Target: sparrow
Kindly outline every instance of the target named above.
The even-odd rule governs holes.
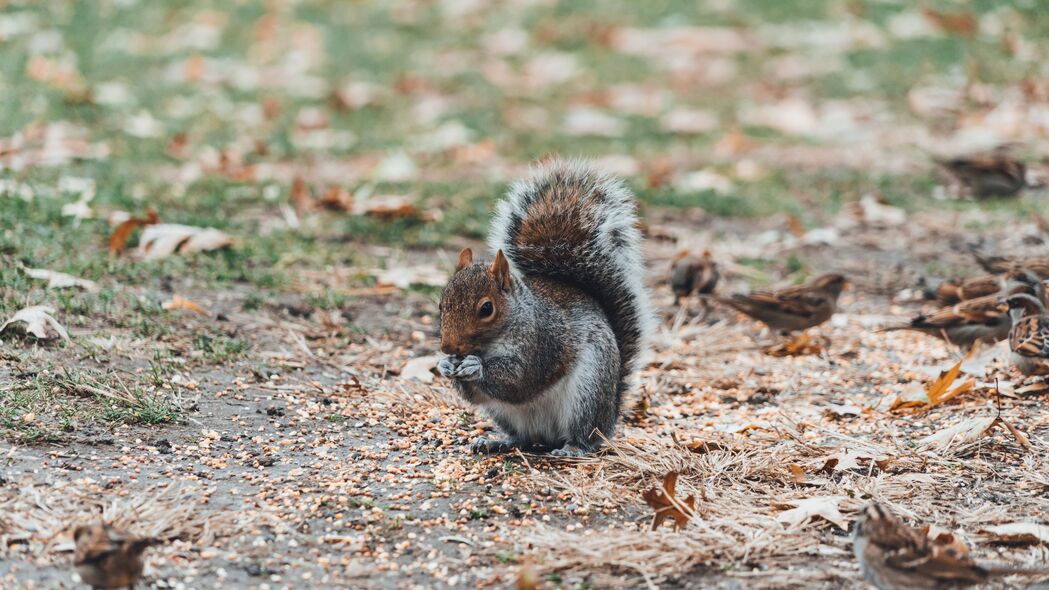
[[[1027,185],[1025,164],[1010,156],[1007,148],[1003,147],[986,153],[982,153],[945,160],[936,160],[937,164],[956,182],[967,190],[974,198],[1005,197],[1015,195]]]
[[[1011,292],[1019,283],[1030,283],[1032,277],[1023,273],[1031,272],[1024,269],[1015,269],[1002,276],[996,275],[986,275],[968,279],[946,280],[938,285],[933,296],[940,305],[946,306],[951,305],[964,301],[1002,292]]]
[[[969,300],[939,310],[928,315],[920,314],[915,317],[906,325],[885,327],[879,331],[884,332],[904,330],[920,332],[937,337],[962,348],[969,348],[976,342],[994,343],[1007,338],[1011,327],[1011,319],[1008,313],[1008,305],[994,294]]]
[[[96,590],[124,588],[132,588],[142,575],[143,568],[142,553],[149,547],[160,542],[153,538],[129,538],[108,523],[96,525],[76,527],[73,534],[76,545],[73,563],[82,581]]]
[[[677,306],[682,298],[687,298],[691,293],[696,292],[702,295],[709,295],[713,292],[718,282],[720,275],[717,264],[711,257],[710,250],[706,250],[698,257],[688,252],[681,252],[673,262],[669,281],[671,289],[675,297],[674,302]]]
[[[907,525],[880,504],[872,503],[864,508],[855,524],[852,535],[854,553],[859,563],[865,580],[880,590],[935,590],[966,587],[983,583],[995,577],[1018,574],[1043,575],[1049,571],[1006,567],[1001,568],[980,566],[973,560],[967,547],[951,533],[942,533],[930,539],[928,526],[918,529]]]
[[[1049,375],[1049,315],[1043,302],[1027,294],[1016,294],[1005,299],[1012,321],[1012,327],[1009,334],[1009,340],[1013,363],[1021,373],[1028,376],[1037,375]]]
[[[1008,338],[1012,322],[1008,305],[999,295],[993,294],[964,301],[929,314],[919,314],[906,325],[883,328],[880,332],[903,330],[916,331],[939,338],[964,349],[970,348],[977,342],[994,343]],[[1026,293],[1040,300],[1044,298],[1044,288],[1041,282],[1029,272],[1015,275],[1016,281],[1006,295]]]
[[[757,291],[746,295],[737,293],[730,298],[714,298],[719,302],[729,306],[781,332],[802,331],[826,322],[835,312],[838,298],[848,282],[842,274],[831,273],[822,275],[805,284],[791,287],[776,291]]]
[[[986,256],[973,249],[972,253],[978,264],[988,272],[999,274],[1022,268],[1031,272],[1043,280],[1049,280],[1049,256],[1020,258],[1005,256]]]

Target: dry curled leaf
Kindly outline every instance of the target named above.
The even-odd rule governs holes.
[[[905,392],[897,397],[890,408],[891,411],[913,408],[924,411],[953,399],[963,394],[973,391],[976,386],[976,380],[971,378],[952,388],[952,386],[962,372],[963,365],[975,351],[975,347],[967,356],[940,374],[923,392],[916,389],[910,392]]]
[[[64,273],[43,269],[24,268],[26,274],[35,279],[48,280],[47,289],[58,289],[74,287],[80,288],[90,292],[97,291],[98,287],[94,281],[83,279]]]
[[[156,224],[160,221],[157,212],[152,208],[147,211],[147,216],[143,218],[137,217],[130,217],[120,222],[109,237],[109,250],[111,254],[118,254],[125,249],[128,241],[133,233],[138,228]]]
[[[966,11],[952,12],[940,11],[927,7],[922,9],[922,14],[924,18],[939,29],[945,32],[968,37],[975,35],[978,30],[978,24],[976,18],[972,12]]]
[[[153,260],[169,256],[176,252],[183,254],[216,250],[230,245],[232,241],[228,235],[221,231],[213,228],[201,228],[177,224],[155,224],[147,227],[143,232],[138,249],[138,254],[145,260]]]
[[[987,527],[981,530],[981,533],[989,536],[987,542],[1002,545],[1020,546],[1044,544],[1049,545],[1049,526],[1035,523],[1021,523],[1017,522]]]
[[[204,315],[208,314],[207,310],[198,304],[177,294],[172,297],[172,299],[162,304],[163,309],[168,310],[184,309]]]
[[[845,498],[845,496],[828,496],[786,501],[794,507],[779,514],[776,519],[788,528],[795,528],[807,522],[816,517],[829,521],[843,530],[847,529],[843,515],[840,512],[838,506]]]
[[[293,207],[297,213],[301,214],[313,208],[313,199],[311,190],[302,177],[296,176],[293,180],[290,190],[290,199]]]
[[[730,446],[720,442],[714,441],[708,441],[696,440],[682,445],[691,452],[695,454],[704,454],[716,451],[729,451],[733,449]]]
[[[13,324],[21,322],[26,324],[25,331],[39,339],[44,340],[52,338],[49,328],[65,340],[70,341],[68,333],[62,325],[51,316],[56,312],[51,306],[36,305],[24,308],[17,312],[0,326],[0,334]]]
[[[541,590],[542,587],[539,583],[538,576],[530,562],[527,561],[521,565],[515,584],[516,590]]]
[[[954,446],[974,441],[986,435],[996,426],[1002,426],[1024,449],[1031,449],[1032,445],[1026,435],[999,415],[967,419],[954,426],[933,434],[922,439],[917,442],[918,448],[929,449],[945,450]]]
[[[791,481],[796,484],[800,484],[804,482],[805,478],[805,470],[800,466],[796,464],[788,464],[788,468],[791,474]]]
[[[691,495],[683,501],[677,498],[675,494],[678,472],[671,471],[664,477],[662,489],[654,487],[643,493],[643,498],[650,507],[655,510],[651,530],[657,530],[667,518],[673,518],[675,531],[679,529],[686,524],[695,512],[695,496]]]
[[[1042,381],[1038,381],[1017,389],[1013,393],[1021,395],[1042,393],[1048,391],[1049,391],[1049,383]]]

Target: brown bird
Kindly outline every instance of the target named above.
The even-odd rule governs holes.
[[[945,280],[938,285],[935,294],[935,298],[939,304],[946,306],[955,304],[963,301],[1000,293],[1000,292],[1009,293],[1021,283],[1029,283],[1031,279],[1023,273],[1030,272],[1025,269],[1014,269],[1003,275],[986,275],[963,280]]]
[[[143,568],[142,553],[150,546],[158,543],[158,539],[148,538],[129,538],[108,523],[89,526],[78,526],[74,531],[76,546],[73,563],[82,581],[96,590],[126,588],[132,588],[142,575]]]
[[[971,348],[975,342],[994,343],[1008,338],[1012,323],[1008,304],[997,295],[989,295],[964,301],[929,314],[919,314],[906,325],[883,328],[881,332],[904,330],[921,332],[939,338],[964,349]],[[1041,300],[1044,298],[1044,288],[1041,282],[1030,273],[1021,273],[1016,275],[1016,283],[1007,294],[1027,293]]]
[[[712,258],[710,253],[707,249],[701,256],[696,256],[686,251],[679,254],[673,262],[669,281],[671,289],[675,296],[674,304],[678,305],[681,299],[686,298],[694,292],[704,295],[709,295],[713,292],[719,280],[720,275],[717,264]]]
[[[1009,334],[1009,340],[1013,363],[1023,375],[1049,375],[1049,316],[1042,301],[1027,294],[1016,294],[1005,299],[1012,319],[1012,327]]]
[[[928,526],[918,529],[907,525],[881,505],[873,503],[865,507],[857,520],[853,530],[853,548],[865,580],[880,590],[935,590],[966,587],[982,583],[996,577],[1019,574],[1032,575],[1049,575],[1049,570],[980,566],[973,560],[967,547],[951,533],[942,533],[930,539]]]
[[[725,304],[781,332],[802,331],[826,322],[835,312],[838,298],[848,282],[842,274],[831,273],[820,276],[805,284],[791,287],[776,291],[757,291],[746,295],[737,293],[730,298],[715,298],[719,302]]]
[[[1002,147],[990,152],[970,155],[946,160],[936,160],[937,164],[956,182],[967,190],[974,198],[1005,197],[1015,195],[1026,186],[1026,165],[1011,156],[1007,147]]]
[[[1049,256],[1033,257],[1012,257],[1008,256],[984,255],[973,249],[972,253],[978,264],[988,272],[998,274],[1006,273],[1016,269],[1025,269],[1036,275],[1043,280],[1049,280]]]

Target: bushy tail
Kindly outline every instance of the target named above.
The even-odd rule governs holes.
[[[598,300],[608,317],[619,347],[623,378],[642,367],[654,321],[644,283],[644,265],[636,203],[629,189],[619,180],[601,173],[585,162],[552,161],[542,165],[511,187],[506,198],[498,205],[489,241],[492,250],[502,249],[513,267],[523,275],[546,277],[575,286]]]

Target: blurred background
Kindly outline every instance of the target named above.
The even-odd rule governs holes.
[[[493,198],[532,161],[552,154],[589,156],[630,181],[647,207],[687,208],[716,215],[752,217],[787,212],[809,227],[865,194],[904,208],[975,206],[950,202],[930,159],[1019,141],[1019,154],[1035,161],[1044,156],[1049,120],[1049,9],[1037,0],[929,2],[878,0],[582,2],[457,0],[383,1],[160,2],[113,0],[84,2],[5,2],[0,9],[0,202],[0,248],[29,264],[96,278],[109,271],[127,277],[190,275],[278,288],[289,281],[280,271],[304,262],[356,264],[350,243],[430,247],[483,237]],[[111,222],[144,212],[156,208],[162,221],[217,227],[235,237],[237,248],[202,259],[171,258],[142,265],[116,265],[103,255]],[[1027,215],[1041,206],[1029,197],[988,206]],[[367,273],[349,279],[370,285]]]

